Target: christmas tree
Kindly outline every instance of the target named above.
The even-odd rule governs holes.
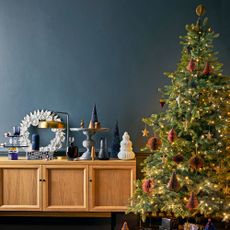
[[[217,35],[208,24],[208,19],[203,17],[205,10],[203,6],[199,5],[196,9],[198,19],[196,23],[186,26],[187,34],[181,38],[182,50],[182,56],[176,71],[166,74],[171,80],[171,85],[165,86],[161,91],[163,98],[160,102],[162,106],[166,106],[165,110],[158,114],[153,114],[148,118],[144,118],[143,121],[146,125],[152,128],[155,135],[162,141],[158,148],[151,149],[152,154],[144,161],[143,170],[145,177],[142,181],[138,180],[136,184],[136,189],[133,195],[128,212],[133,212],[141,215],[144,220],[146,214],[172,216],[185,218],[200,215],[206,217],[219,218],[225,221],[230,220],[230,176],[229,171],[230,167],[229,142],[229,114],[228,110],[230,95],[229,78],[222,75],[222,64],[218,62],[216,55],[217,53],[213,51],[213,40],[219,36]]]

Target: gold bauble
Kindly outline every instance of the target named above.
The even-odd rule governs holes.
[[[201,4],[197,6],[196,9],[196,14],[199,16],[203,16],[204,15],[206,11],[205,7]]]

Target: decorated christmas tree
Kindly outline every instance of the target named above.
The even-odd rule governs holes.
[[[185,218],[203,215],[205,217],[219,218],[227,222],[230,218],[230,156],[229,152],[230,148],[229,143],[229,103],[230,95],[229,78],[222,75],[222,64],[218,62],[216,55],[217,53],[213,51],[213,40],[219,36],[217,35],[208,24],[208,19],[203,17],[205,10],[203,6],[199,5],[196,9],[198,19],[196,23],[186,26],[187,34],[181,38],[182,50],[182,56],[176,71],[166,74],[171,80],[171,85],[165,86],[161,91],[163,96],[160,103],[164,108],[160,114],[153,114],[148,118],[143,119],[144,124],[154,130],[154,138],[160,138],[160,144],[153,148],[150,139],[146,146],[153,153],[144,161],[143,168],[145,178],[136,182],[137,187],[130,202],[129,212],[133,212],[141,215],[143,220],[147,214],[180,217]],[[142,131],[145,137],[148,130],[147,127]]]

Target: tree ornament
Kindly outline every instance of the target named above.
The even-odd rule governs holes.
[[[173,158],[172,158],[175,163],[180,164],[182,161],[183,163],[184,158],[182,154],[180,153],[176,154],[178,155],[173,156]]]
[[[143,137],[147,137],[149,134],[149,132],[146,127],[142,130],[142,135]]]
[[[122,226],[121,230],[129,230],[129,228],[127,222],[125,221]]]
[[[163,108],[165,104],[166,103],[164,99],[160,99],[160,104],[162,109]]]
[[[189,161],[190,165],[191,168],[197,170],[203,167],[203,165],[204,161],[198,156],[196,155],[192,157],[191,157]]]
[[[228,184],[223,190],[224,194],[229,195],[230,193],[230,187],[229,189]]]
[[[173,172],[167,185],[167,188],[172,191],[177,192],[179,191],[180,187],[180,185],[177,179],[176,172]]]
[[[129,132],[125,132],[122,137],[122,140],[120,144],[121,148],[120,146],[120,152],[118,154],[118,158],[122,160],[130,160],[135,158],[135,153],[133,151],[132,146],[132,142],[130,141],[130,137],[128,133]]]
[[[193,192],[191,192],[188,202],[186,206],[187,209],[192,210],[197,208],[198,206],[198,200],[195,193]]]
[[[209,63],[210,62],[206,62],[204,69],[202,73],[205,75],[207,75],[211,73],[211,67]]]
[[[117,156],[120,150],[120,140],[121,142],[119,131],[118,121],[116,121],[115,127],[113,133],[113,137],[111,145],[111,151],[110,158],[118,158],[118,156]]]
[[[186,68],[189,72],[193,72],[194,71],[196,66],[195,65],[195,60],[194,59],[190,59],[190,60]]]
[[[210,140],[212,139],[213,134],[211,134],[210,130],[206,135],[207,139]]]
[[[179,108],[180,106],[180,94],[176,99],[176,101],[178,105]]]
[[[169,131],[168,135],[168,139],[170,143],[173,143],[176,137],[176,133],[174,129],[173,128]]]
[[[196,13],[199,17],[204,15],[206,11],[205,7],[201,4],[197,6],[196,9]]]
[[[161,143],[160,139],[154,135],[154,136],[149,138],[146,144],[146,148],[147,147],[152,151],[156,150],[160,147]]]
[[[189,124],[188,120],[186,120],[182,122],[183,124],[184,130],[187,131],[188,127],[188,122]]]
[[[152,179],[144,179],[142,182],[142,188],[143,192],[150,194],[153,192],[154,186],[154,180]]]
[[[164,154],[163,153],[162,159],[162,163],[165,164],[166,164],[168,160],[166,155]]]

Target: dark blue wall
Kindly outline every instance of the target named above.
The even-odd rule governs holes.
[[[134,148],[137,152],[144,141],[141,135],[142,124],[141,118],[160,111],[158,88],[169,82],[162,72],[174,71],[179,60],[181,51],[178,36],[185,34],[184,25],[196,21],[194,9],[202,1],[167,0],[44,0],[0,0],[0,109],[0,140],[4,141],[3,133],[10,130],[12,126],[19,123],[26,114],[37,109],[45,109],[69,112],[71,127],[78,127],[81,119],[85,119],[86,123],[89,121],[93,104],[96,103],[98,108],[98,116],[104,127],[113,128],[115,121],[119,120],[121,132],[128,131],[134,144]],[[209,19],[213,29],[222,35],[215,43],[215,49],[219,51],[219,57],[224,66],[224,74],[230,74],[230,52],[229,48],[230,32],[230,0],[207,0],[202,2],[206,6]],[[83,136],[77,133],[78,142],[79,146]],[[107,133],[109,140],[112,134]]]

